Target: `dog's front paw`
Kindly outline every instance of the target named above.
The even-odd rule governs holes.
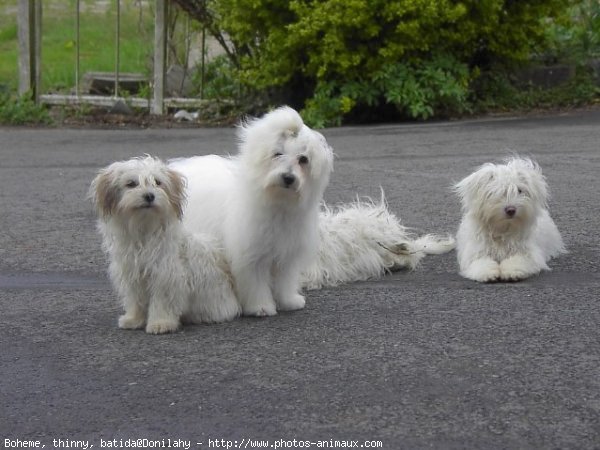
[[[505,260],[500,263],[500,279],[504,281],[519,281],[527,278],[539,272],[539,270],[535,270],[527,259],[519,256],[515,256]]]
[[[124,329],[132,329],[132,330],[144,328],[145,321],[144,317],[137,316],[125,314],[120,316],[118,320],[118,324],[119,328]]]
[[[243,305],[243,314],[247,316],[264,317],[269,316],[273,316],[277,314],[276,308],[274,304],[264,303],[266,304],[259,304]]]
[[[472,262],[466,270],[462,271],[462,275],[467,278],[480,282],[490,282],[497,281],[501,275],[499,263],[490,259],[480,259]]]
[[[165,320],[159,321],[149,322],[146,327],[146,333],[151,334],[162,334],[174,332],[178,330],[180,325],[179,321],[172,321]]]
[[[278,301],[278,309],[282,311],[293,311],[303,309],[305,306],[305,297],[299,294],[294,294],[286,298]]]

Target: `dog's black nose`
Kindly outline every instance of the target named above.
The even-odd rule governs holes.
[[[504,210],[506,215],[509,217],[514,217],[516,213],[517,209],[513,206],[506,206]]]
[[[283,174],[282,177],[282,179],[286,187],[290,186],[291,185],[295,182],[296,178],[294,175],[290,174]]]
[[[148,203],[152,203],[155,199],[155,195],[152,193],[147,193],[143,195],[144,200]]]

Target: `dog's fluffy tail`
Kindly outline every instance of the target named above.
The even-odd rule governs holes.
[[[422,252],[426,255],[438,255],[446,253],[454,249],[456,245],[454,238],[449,235],[447,236],[441,236],[430,234],[428,234],[416,239],[413,243],[413,250]]]
[[[303,274],[302,285],[310,290],[328,286],[334,286],[346,282],[361,281],[382,276],[387,272],[405,269],[414,269],[425,255],[446,253],[455,247],[454,238],[431,235],[415,237],[388,208],[382,191],[381,201],[377,203],[369,199],[361,200],[332,209],[325,206],[319,216],[319,232],[321,241],[317,258]]]

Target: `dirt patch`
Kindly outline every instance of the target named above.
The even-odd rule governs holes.
[[[245,116],[243,112],[231,110],[224,112],[206,111],[193,121],[179,120],[174,117],[175,111],[159,116],[150,114],[146,111],[134,111],[129,114],[114,113],[104,108],[91,108],[81,109],[62,107],[52,107],[49,112],[53,122],[50,127],[82,128],[101,129],[129,128],[133,129],[158,128],[188,128],[211,127],[230,127],[238,124],[241,118]],[[491,118],[528,117],[537,117],[563,115],[573,115],[589,111],[600,111],[600,103],[594,103],[577,107],[549,108],[539,108],[523,110],[494,111],[481,114],[468,115],[447,119],[451,121]],[[49,125],[41,125],[31,124],[25,126],[36,127],[46,127]]]
[[[200,116],[194,121],[181,120],[175,119],[174,112],[159,116],[150,114],[146,111],[135,111],[129,114],[114,113],[104,108],[89,108],[85,110],[60,107],[52,107],[50,113],[55,127],[83,128],[155,128],[186,128],[231,126],[239,122],[239,114],[232,113]]]

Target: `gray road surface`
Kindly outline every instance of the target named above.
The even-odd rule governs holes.
[[[173,447],[178,439],[190,440],[191,448],[257,445],[253,440],[268,440],[272,448],[308,448],[305,441],[357,441],[358,447],[381,441],[384,449],[433,449],[600,448],[600,244],[599,233],[600,111],[549,117],[330,129],[323,131],[337,153],[335,171],[325,199],[330,203],[350,201],[358,194],[377,197],[382,185],[392,208],[406,224],[424,232],[454,232],[460,218],[458,201],[448,188],[480,164],[516,151],[534,156],[543,167],[552,191],[551,211],[571,253],[551,262],[553,271],[523,282],[481,285],[458,277],[455,254],[427,257],[419,270],[392,274],[382,279],[308,293],[307,309],[266,319],[246,318],[222,325],[188,327],[174,335],[150,336],[140,331],[121,331],[115,325],[120,310],[105,274],[106,268],[86,191],[95,171],[113,161],[147,153],[164,158],[235,151],[234,129],[124,130],[0,129],[0,445],[35,439],[47,448],[87,440],[97,448],[104,444],[156,444],[132,439],[163,439]]]

